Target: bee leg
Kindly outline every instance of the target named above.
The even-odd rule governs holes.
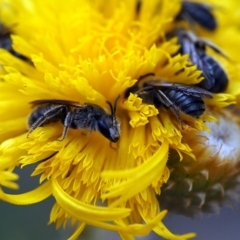
[[[89,125],[88,132],[87,130],[86,136],[89,136],[92,132],[93,131],[97,131],[98,130],[97,125],[97,120],[92,120],[90,124]],[[89,117],[92,115],[90,114],[88,117]],[[92,116],[91,118],[93,118]]]
[[[114,144],[111,140],[110,143],[110,147],[111,149],[116,150],[118,148],[112,144]]]
[[[73,117],[73,113],[70,111],[68,111],[65,117],[63,122],[64,128],[62,134],[60,138],[58,138],[58,141],[61,141],[65,138],[70,126],[72,122]]]
[[[45,116],[41,116],[37,121],[33,123],[28,132],[27,137],[28,138],[31,132],[33,132],[35,129],[43,124],[44,124],[45,120],[46,122],[46,117]]]
[[[147,93],[151,90],[153,90],[153,86],[147,86],[142,89],[138,89],[140,90],[134,92],[134,94],[137,94],[140,98],[142,94],[143,95]]]
[[[58,106],[57,106],[46,112],[42,115],[34,122],[30,124],[30,128],[28,132],[27,137],[29,137],[29,134],[34,131],[37,127],[41,126],[45,123],[49,121],[54,119],[55,120],[59,118],[59,119],[60,121],[59,115],[60,117],[60,114],[67,110],[66,106],[60,106],[62,105]]]
[[[140,76],[138,80],[140,81],[141,80],[150,76],[151,76],[151,77],[156,75],[152,72],[145,74]]]
[[[158,90],[156,95],[161,103],[165,105],[168,108],[170,108],[177,118],[180,123],[182,129],[183,127],[183,122],[179,114],[179,111],[172,101],[165,95],[162,91]]]

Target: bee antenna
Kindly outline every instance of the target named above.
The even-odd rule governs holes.
[[[111,114],[112,116],[114,113],[114,112],[112,104],[108,101],[105,102],[110,106]]]
[[[120,97],[120,93],[115,100],[114,102],[113,113],[114,117],[116,112],[117,103]]]
[[[112,105],[108,100],[107,103],[110,107],[111,111],[111,114],[114,122],[116,110],[118,99],[119,101],[120,95],[118,95],[114,102],[114,106],[112,106]]]

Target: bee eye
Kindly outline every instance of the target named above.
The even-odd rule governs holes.
[[[118,141],[120,136],[119,133],[119,129],[118,129],[116,124],[116,127],[113,121],[112,117],[106,117],[108,118],[104,118],[98,121],[98,125],[97,127],[99,132],[108,139],[113,142],[117,142]]]
[[[109,127],[113,124],[109,122],[112,120],[110,119],[102,119],[98,121],[98,130],[102,135],[111,140],[111,136]]]

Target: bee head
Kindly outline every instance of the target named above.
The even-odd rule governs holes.
[[[110,102],[106,102],[109,104],[111,110],[111,114],[104,115],[100,121],[99,119],[98,126],[98,131],[104,136],[112,142],[116,142],[119,140],[120,136],[120,123],[117,117],[116,116],[116,109],[117,103],[120,97],[120,95],[115,99],[114,103],[114,107]]]

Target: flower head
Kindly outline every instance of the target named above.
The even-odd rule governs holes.
[[[238,145],[240,133],[240,125],[238,113],[236,108],[228,108],[211,114],[218,118],[218,122],[208,123],[211,132],[197,132],[191,135],[184,136],[184,140],[189,143],[192,150],[198,161],[194,162],[186,158],[180,164],[173,152],[168,165],[171,170],[171,176],[168,182],[163,188],[160,198],[162,205],[173,212],[187,216],[202,215],[202,213],[219,213],[221,206],[229,205],[235,207],[238,199],[239,190],[240,154]]]
[[[146,103],[135,91],[126,96],[126,91],[141,81],[141,76],[152,73],[157,77],[176,84],[190,86],[195,85],[203,80],[201,69],[189,62],[189,56],[179,52],[180,47],[177,37],[168,39],[167,33],[171,32],[178,24],[175,19],[181,8],[181,2],[177,0],[172,1],[164,0],[144,1],[126,0],[105,2],[100,0],[64,1],[45,1],[1,0],[1,16],[3,24],[11,27],[13,46],[15,52],[20,54],[24,60],[4,49],[0,49],[0,63],[3,67],[0,84],[1,88],[0,99],[2,103],[1,112],[1,142],[0,151],[1,155],[0,170],[4,173],[0,179],[0,185],[12,188],[17,186],[11,182],[17,179],[12,172],[17,165],[22,167],[33,164],[38,164],[31,176],[40,176],[40,186],[32,191],[18,195],[10,195],[0,189],[0,199],[17,204],[29,204],[39,202],[52,195],[57,199],[50,215],[50,222],[56,222],[57,226],[65,225],[70,219],[76,226],[76,230],[70,239],[76,239],[87,224],[119,232],[122,239],[131,239],[135,235],[146,235],[152,230],[162,237],[169,239],[189,239],[195,236],[191,233],[183,235],[174,235],[161,223],[167,211],[161,211],[155,194],[160,194],[162,185],[167,182],[170,174],[167,164],[169,149],[175,150],[180,158],[184,155],[192,159],[196,158],[189,142],[183,140],[184,134],[199,131],[209,131],[205,121],[216,121],[212,113],[207,111],[198,118],[183,115],[184,127],[170,109]],[[100,130],[103,122],[98,115],[92,125],[81,123],[87,119],[82,111],[89,110],[89,106],[103,114],[114,115],[107,102],[113,103],[120,94],[116,112],[117,118],[111,122],[122,125],[116,128],[121,130],[119,141],[114,141]],[[212,98],[205,101],[206,106],[220,108],[233,103],[239,92],[233,92],[231,83],[225,93],[214,94]],[[215,54],[219,58],[230,77],[229,71],[234,69],[233,64]],[[46,118],[36,120],[30,102],[42,104],[35,115]],[[32,113],[31,117],[30,132],[26,127],[27,116]],[[74,125],[72,119],[76,120],[84,125]],[[67,134],[62,134],[64,126]],[[62,119],[62,123],[53,121]],[[86,116],[93,117],[92,112]],[[57,140],[63,135],[62,141]]]

